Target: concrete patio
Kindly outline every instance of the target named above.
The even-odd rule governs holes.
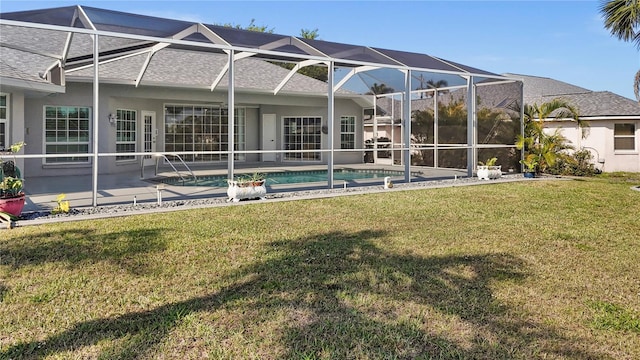
[[[179,186],[164,184],[158,181],[162,178],[177,176],[174,172],[164,170],[156,175],[152,170],[147,170],[143,179],[140,172],[115,175],[100,175],[98,181],[97,206],[140,203],[138,204],[158,202],[158,184],[162,187],[161,195],[162,201],[169,201],[214,198],[226,198],[227,187],[191,186]],[[92,176],[64,176],[27,178],[25,182],[25,191],[27,195],[26,204],[23,212],[44,211],[52,209],[57,205],[56,200],[58,195],[64,193],[72,208],[91,207],[93,203],[92,184]],[[466,177],[466,170],[450,169],[440,169],[412,167],[412,173],[419,176],[412,176],[411,182],[419,182],[460,178]],[[315,189],[327,189],[327,182],[305,183],[268,185],[268,193],[279,193]],[[334,188],[351,187],[365,187],[375,185],[382,185],[382,179],[363,179],[344,183],[344,181],[334,182]],[[237,173],[248,173],[259,172],[267,174],[274,171],[285,171],[285,168],[273,167],[268,168],[264,167],[257,168],[249,165],[237,169]],[[195,176],[216,175],[226,174],[226,169],[210,170],[194,170]],[[286,171],[326,170],[326,167],[310,166],[301,166],[292,168],[287,166]],[[345,166],[341,168],[358,169],[372,168],[367,164]],[[404,177],[391,177],[394,183],[404,183]],[[399,168],[387,166],[385,169],[399,170]]]

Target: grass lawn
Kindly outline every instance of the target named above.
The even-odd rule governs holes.
[[[313,200],[253,204],[0,230],[0,359],[158,358],[273,359],[636,359],[640,358],[640,193],[629,188],[640,183],[640,174],[585,179],[537,181],[382,193]]]

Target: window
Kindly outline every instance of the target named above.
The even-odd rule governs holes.
[[[341,131],[340,135],[341,137],[340,142],[341,140],[341,149],[355,149],[355,116],[341,116],[340,121]]]
[[[136,152],[136,143],[137,113],[133,110],[126,110],[118,109],[116,112],[117,116],[116,125],[116,153],[132,153]],[[135,156],[131,155],[116,155],[116,161],[135,160]]]
[[[284,145],[286,150],[319,150],[321,147],[321,117],[284,117]],[[288,152],[284,154],[284,160],[303,161],[321,161],[321,152]]]
[[[198,105],[166,105],[164,117],[165,121],[165,151],[172,152],[184,152],[188,151],[205,152],[229,151],[228,136],[228,110],[216,106]],[[245,150],[245,132],[246,108],[236,108],[234,112],[234,150]],[[217,161],[224,161],[228,159],[228,154],[210,153],[208,154],[186,154],[180,156],[186,161],[194,162]],[[245,154],[235,154],[235,160],[245,160]]]
[[[45,148],[46,154],[80,154],[89,153],[90,137],[90,108],[86,107],[64,106],[45,106]],[[67,157],[45,158],[45,164],[68,163],[89,163],[89,156],[69,156]]]
[[[621,123],[614,125],[614,150],[635,150],[635,124],[631,123]]]
[[[7,98],[7,94],[0,94],[0,149],[4,149],[9,146],[8,141],[8,115]]]

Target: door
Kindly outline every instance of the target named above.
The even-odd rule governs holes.
[[[262,150],[276,150],[276,114],[263,114],[261,125],[262,125]],[[262,153],[262,162],[276,162],[276,153]]]
[[[142,126],[143,152],[151,153],[156,152],[156,139],[158,134],[158,130],[156,124],[156,119],[155,112],[149,111],[141,111],[142,118],[143,126]],[[144,155],[143,166],[155,165],[155,158],[150,155]]]

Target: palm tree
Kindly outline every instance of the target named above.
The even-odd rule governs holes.
[[[587,125],[580,118],[578,109],[562,99],[555,99],[540,105],[535,104],[531,105],[525,104],[524,109],[524,136],[518,135],[516,145],[519,150],[524,150],[525,156],[530,159],[533,158],[537,164],[536,172],[544,172],[555,164],[558,159],[567,155],[563,151],[573,148],[567,144],[567,139],[556,129],[555,133],[549,134],[545,132],[544,121],[551,118],[560,119],[565,117],[577,122],[578,126],[584,130]]]
[[[370,91],[365,94],[370,95],[376,95],[380,94],[391,93],[395,91],[393,88],[389,87],[385,84],[384,83],[378,84],[379,83],[375,83],[370,87]]]
[[[630,41],[635,43],[638,49],[640,49],[640,0],[611,0],[609,1],[602,1],[600,7],[600,11],[604,19],[604,24],[606,29],[610,30],[611,34],[624,41]],[[640,103],[640,70],[635,74],[634,87],[634,94]]]
[[[429,80],[425,83],[430,86],[430,88],[438,89],[439,88],[448,86],[448,82],[445,80],[440,79],[442,80],[435,81],[432,79]]]

